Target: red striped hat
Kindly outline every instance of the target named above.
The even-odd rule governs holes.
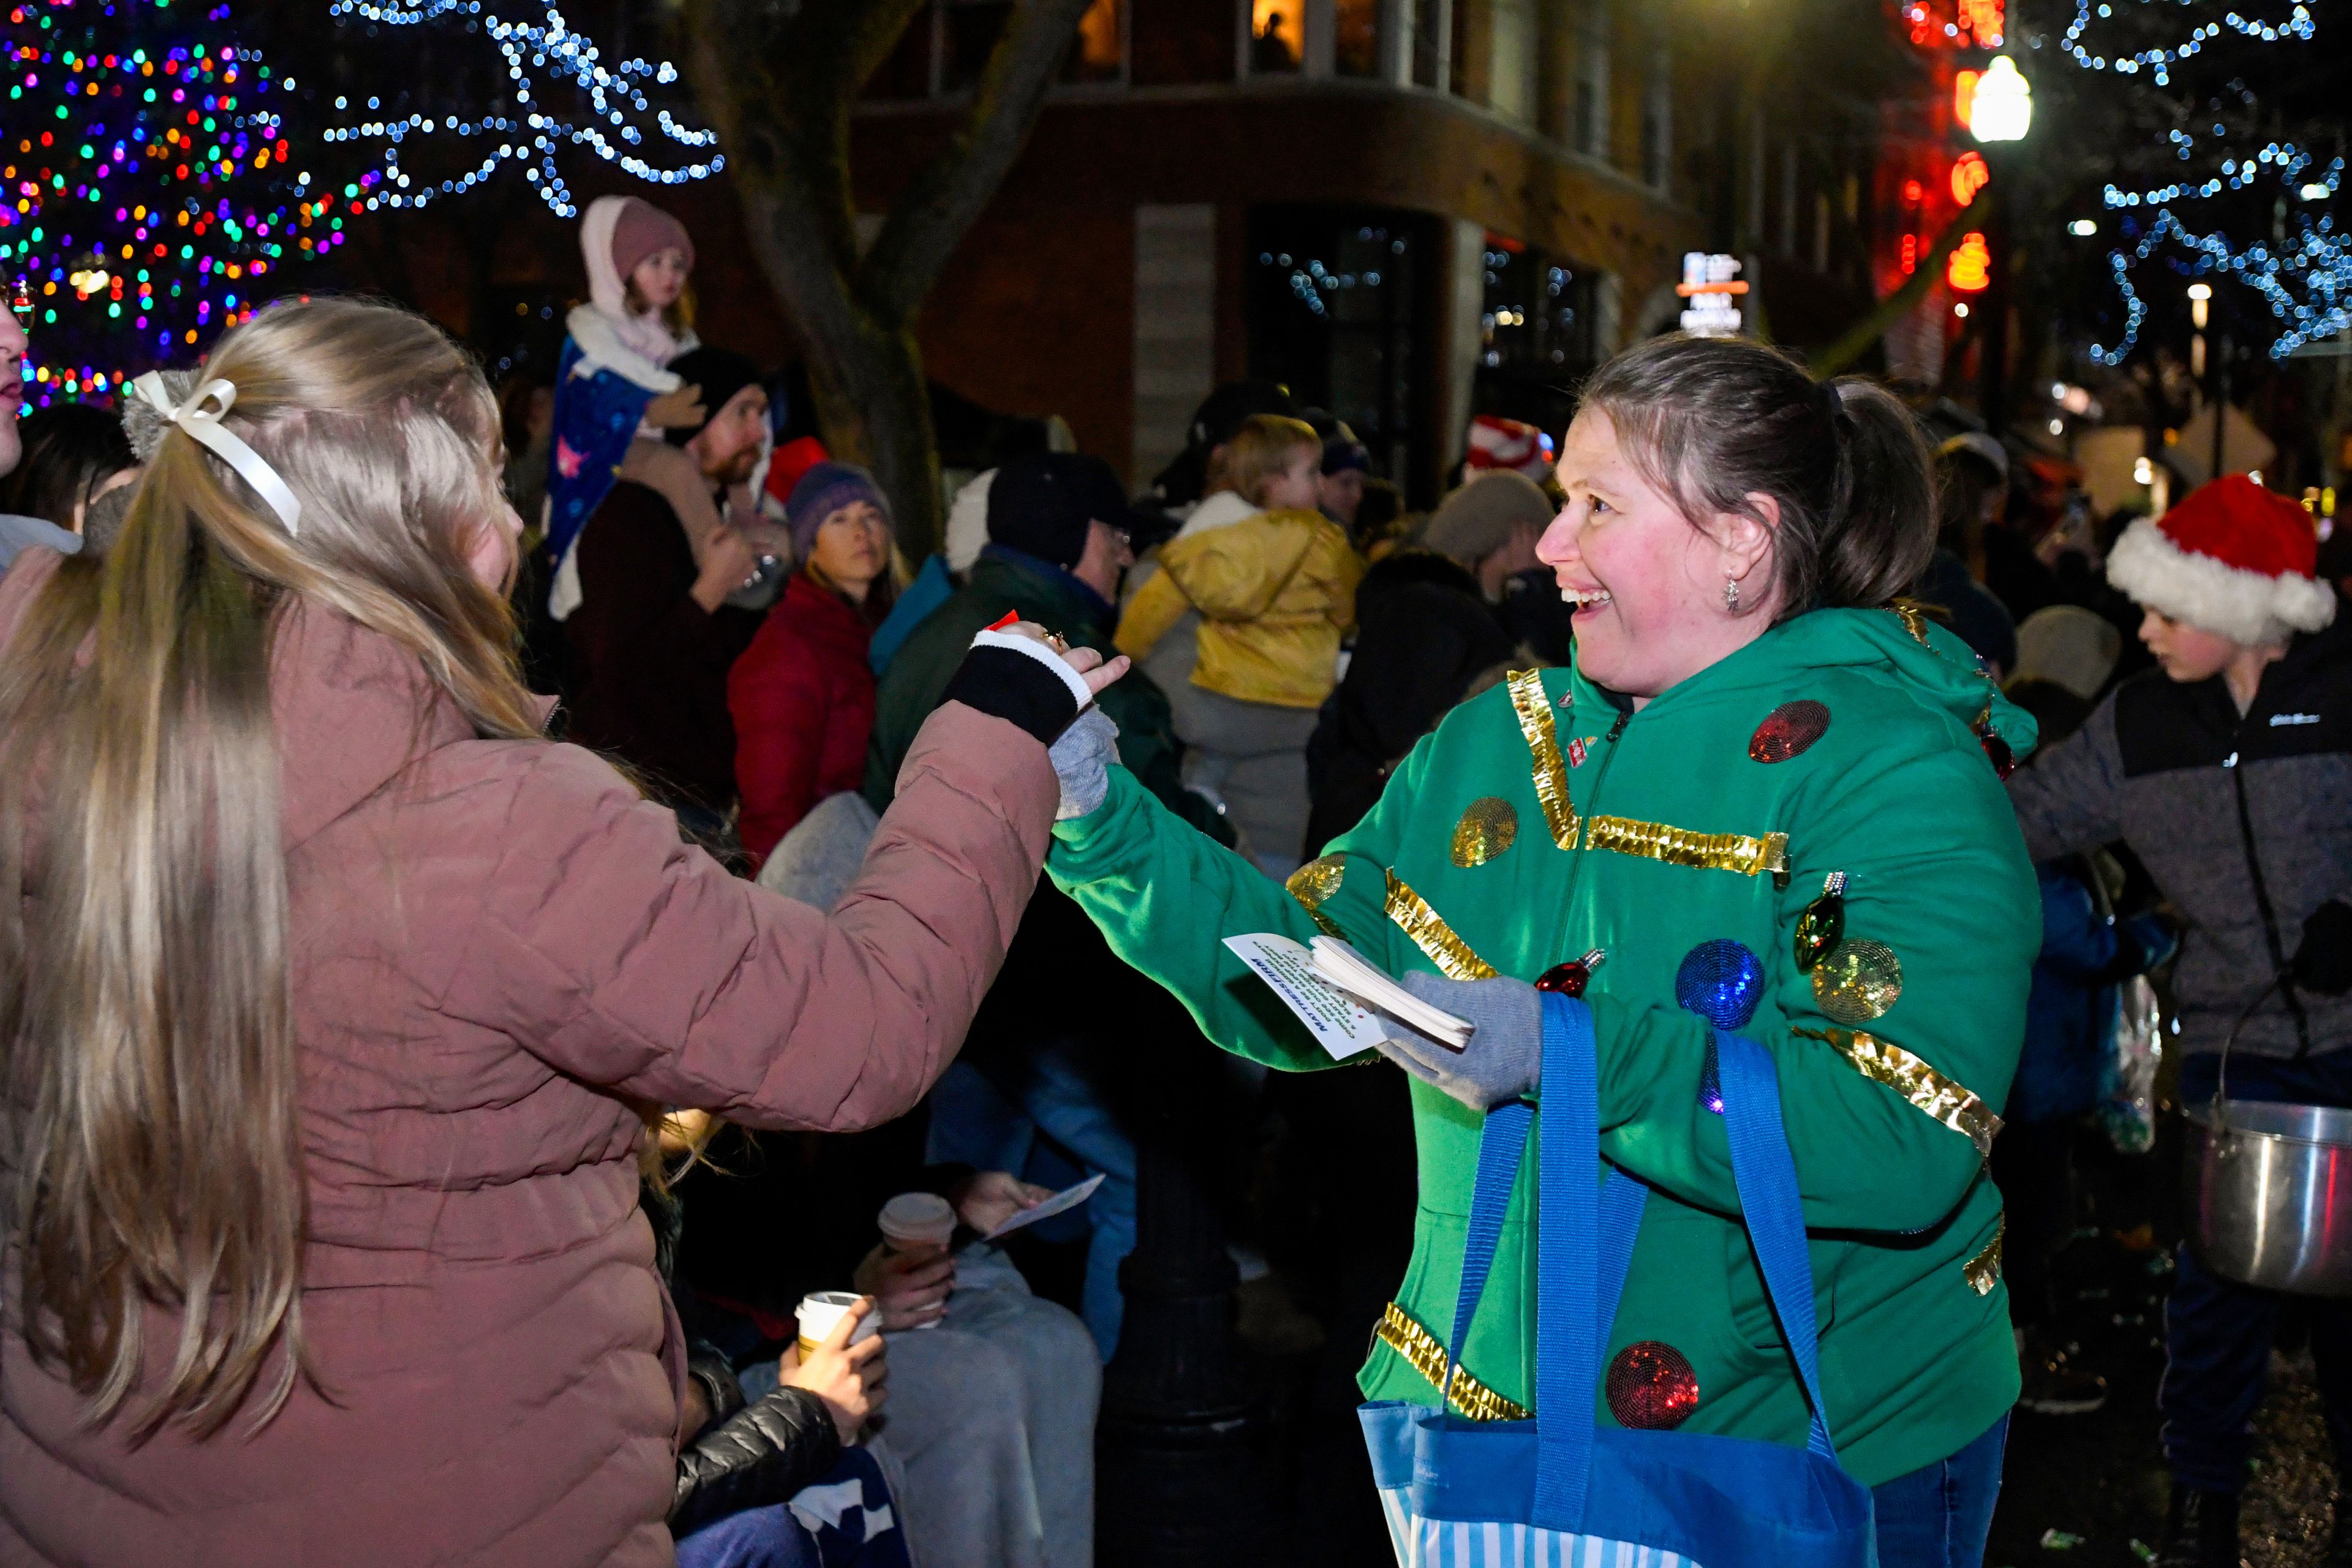
[[[2311,516],[2298,502],[2270,492],[2245,476],[2232,473],[2200,487],[2157,521],[2135,521],[2109,553],[2108,580],[2145,608],[2252,647],[2282,643],[2296,631],[2316,631],[2330,624],[2336,610],[2332,588],[2316,578],[2316,538]]]

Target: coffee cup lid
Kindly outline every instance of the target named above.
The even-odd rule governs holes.
[[[880,1211],[877,1223],[884,1235],[898,1239],[946,1241],[952,1236],[957,1218],[951,1206],[945,1199],[930,1193],[906,1193],[891,1198]]]

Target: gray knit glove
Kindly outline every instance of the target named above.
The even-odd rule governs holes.
[[[1117,759],[1118,727],[1096,707],[1087,707],[1049,746],[1049,757],[1060,782],[1062,794],[1056,821],[1087,816],[1101,806],[1108,792],[1108,766]]]
[[[1404,1070],[1475,1110],[1483,1112],[1533,1090],[1538,1083],[1542,1041],[1541,997],[1531,984],[1507,976],[1461,983],[1421,971],[1403,974],[1402,984],[1413,996],[1474,1024],[1475,1032],[1458,1054],[1390,1020],[1381,1018],[1387,1036],[1376,1047]]]

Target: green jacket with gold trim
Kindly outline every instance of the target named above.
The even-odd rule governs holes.
[[[1099,923],[1120,955],[1181,997],[1212,1040],[1286,1069],[1329,1066],[1329,1058],[1221,941],[1248,931],[1339,932],[1387,970],[1530,978],[1597,947],[1607,951],[1587,990],[1598,1040],[1602,1154],[1654,1189],[1609,1346],[1612,1360],[1645,1341],[1679,1351],[1697,1382],[1683,1428],[1802,1445],[1807,1410],[1741,1225],[1722,1119],[1701,1103],[1710,1026],[1676,1003],[1676,971],[1696,945],[1729,938],[1760,961],[1760,1005],[1741,1031],[1773,1053],[1810,1230],[1828,1416],[1846,1468],[1873,1486],[1950,1455],[1990,1427],[2013,1403],[2020,1381],[2000,1271],[2002,1215],[1984,1163],[2021,1047],[2029,973],[2042,933],[2034,877],[1989,750],[2031,748],[2032,721],[2000,696],[1957,638],[1907,611],[1819,610],[1796,617],[1632,712],[1570,668],[1524,673],[1456,709],[1399,768],[1372,815],[1282,888],[1174,817],[1118,769],[1103,807],[1056,826],[1049,872]],[[1481,1124],[1478,1114],[1416,1082],[1420,1201],[1413,1258],[1360,1381],[1368,1397],[1432,1402],[1455,1296]],[[1453,1403],[1476,1416],[1522,1415],[1533,1383],[1533,1162],[1524,1167]],[[1833,873],[1843,872],[1842,943],[1801,968],[1797,928]]]

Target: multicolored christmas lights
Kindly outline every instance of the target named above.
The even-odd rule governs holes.
[[[273,102],[291,87],[236,39],[226,4],[205,9],[164,0],[0,0],[0,77],[7,85],[5,128],[0,141],[0,277],[22,280],[30,304],[31,368],[23,392],[28,405],[68,396],[106,395],[145,367],[191,358],[212,334],[248,315],[282,266],[340,242],[337,202],[310,199],[305,175],[290,172],[291,150]]]
[[[412,6],[363,0],[331,0],[331,16],[397,28],[417,26],[447,18],[465,18],[468,32],[478,26],[503,56],[513,102],[467,115],[386,110],[381,97],[369,97],[362,111],[348,96],[336,98],[335,109],[372,116],[325,132],[328,143],[373,142],[381,148],[379,166],[343,186],[344,198],[366,208],[421,208],[442,197],[469,192],[509,162],[519,163],[545,204],[561,217],[579,211],[556,160],[562,147],[583,147],[649,184],[677,184],[707,178],[725,169],[715,132],[688,127],[649,100],[644,87],[674,84],[679,76],[673,64],[633,58],[607,67],[594,40],[570,29],[562,13],[549,5],[539,23],[509,22],[485,12],[481,0],[432,0]],[[435,180],[401,166],[403,145],[411,139],[453,138],[465,147],[470,166]],[[567,111],[558,110],[542,96],[535,73],[543,71],[573,100]],[[666,144],[678,151],[677,158],[651,159],[636,150]]]

